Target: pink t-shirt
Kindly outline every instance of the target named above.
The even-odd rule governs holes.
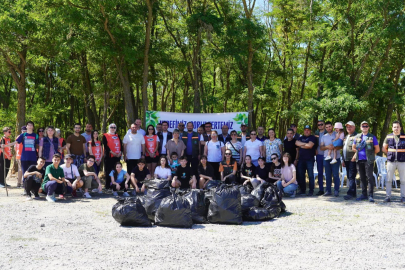
[[[293,178],[293,172],[297,170],[296,169],[294,165],[292,164],[289,166],[285,165],[285,166],[281,168],[281,173],[284,177],[285,181],[288,182]],[[295,180],[294,184],[298,184],[296,180]]]

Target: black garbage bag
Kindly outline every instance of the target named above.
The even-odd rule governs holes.
[[[242,212],[249,209],[249,208],[254,207],[259,207],[260,203],[260,202],[256,197],[251,194],[245,194],[241,196],[241,202]]]
[[[202,224],[207,223],[206,214],[205,192],[198,189],[192,189],[182,193],[181,196],[189,202],[192,215],[192,219],[195,224]]]
[[[281,212],[286,212],[286,206],[284,202],[282,200],[280,203]]]
[[[241,195],[250,194],[251,194],[252,190],[253,192],[253,187],[249,184],[245,185],[239,186],[239,188]]]
[[[123,226],[149,227],[153,226],[152,225],[147,216],[145,209],[142,205],[140,200],[135,198],[119,198],[117,203],[113,206],[112,211],[112,215],[115,220]]]
[[[178,195],[174,193],[171,196],[167,197],[162,200],[158,209],[155,216],[155,224],[158,226],[172,227],[187,228],[191,228],[193,224],[192,216],[189,202],[185,199]]]
[[[233,224],[238,225],[242,224],[241,198],[240,192],[237,186],[220,185],[216,190],[212,192],[212,199],[211,197],[207,218],[210,223],[229,224]]]
[[[243,212],[243,220],[246,221],[265,221],[274,218],[270,209],[257,207],[252,207]]]
[[[206,190],[209,190],[217,187],[221,185],[222,183],[223,185],[222,181],[218,180],[210,180],[205,187]]]
[[[261,201],[261,205],[266,208],[275,207],[277,206],[280,207],[281,198],[279,197],[278,188],[272,184],[269,184],[264,193],[264,195]]]
[[[270,184],[271,183],[265,182],[260,184],[250,193],[254,196],[260,201],[261,201],[264,195],[265,191]]]
[[[144,180],[143,183],[147,188],[156,189],[161,189],[170,188],[170,181],[163,179],[159,179],[155,178],[157,179]]]
[[[267,208],[270,212],[271,216],[271,218],[277,218],[281,212],[281,208],[282,207],[277,206],[273,207]]]
[[[152,221],[156,220],[155,219],[155,214],[162,200],[163,199],[171,195],[171,191],[168,189],[148,189],[145,198],[145,204],[144,206],[149,219]]]
[[[139,199],[142,205],[145,206],[145,203],[146,195],[137,195],[136,198]]]

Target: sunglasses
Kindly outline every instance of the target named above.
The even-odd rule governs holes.
[[[370,126],[366,125],[363,125],[362,128],[368,128]]]
[[[276,157],[272,158],[270,159],[272,160],[276,160],[278,158]]]
[[[325,124],[318,124],[318,126],[323,126]]]
[[[39,130],[39,132],[44,132],[44,130]]]
[[[231,136],[237,136],[237,134],[231,134]]]
[[[116,129],[116,127],[110,127],[110,129]]]

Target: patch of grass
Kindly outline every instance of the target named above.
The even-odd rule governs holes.
[[[10,240],[13,241],[37,241],[38,239],[39,238],[29,237],[31,238],[26,238],[18,236],[11,236]]]

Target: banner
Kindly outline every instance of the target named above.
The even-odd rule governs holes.
[[[207,122],[212,122],[212,130],[216,130],[220,135],[222,130],[221,129],[223,125],[227,125],[229,129],[229,133],[233,130],[240,131],[240,127],[242,123],[248,124],[248,112],[217,113],[177,113],[157,111],[146,111],[146,125],[145,130],[148,125],[153,125],[155,128],[158,123],[162,123],[163,121],[167,121],[169,126],[168,130],[172,131],[177,127],[180,122],[184,123],[186,125],[189,122],[193,122],[195,132],[199,126]],[[188,128],[185,125],[185,130]]]

